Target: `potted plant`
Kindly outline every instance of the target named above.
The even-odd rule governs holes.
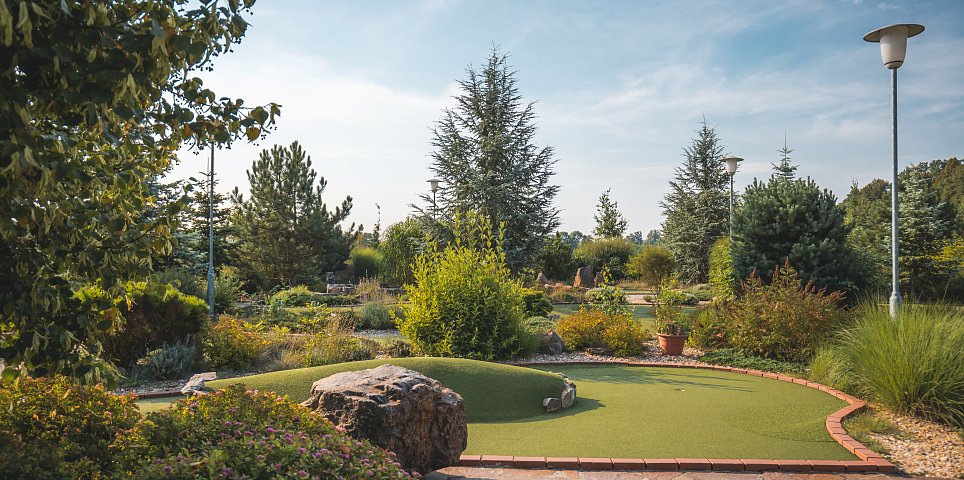
[[[663,287],[656,299],[654,310],[656,318],[656,330],[662,355],[681,355],[690,330],[691,324],[689,316],[682,309],[685,299],[684,295],[673,288],[676,284],[675,278],[670,278]]]

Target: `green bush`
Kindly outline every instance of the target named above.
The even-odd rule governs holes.
[[[384,343],[383,349],[385,353],[394,358],[403,358],[412,356],[412,346],[410,342],[400,339],[390,339]]]
[[[827,344],[819,349],[811,365],[810,377],[814,380],[882,404],[894,410],[940,420],[959,428],[964,428],[964,371],[960,357],[964,349],[964,312],[958,307],[904,305],[895,320],[891,318],[886,308],[866,304],[859,312],[853,324],[837,333]]]
[[[286,307],[302,307],[307,306],[312,303],[324,303],[321,296],[311,291],[307,286],[301,285],[278,291],[270,297],[269,303],[276,303]]]
[[[581,310],[558,321],[556,325],[556,333],[560,335],[568,349],[573,350],[589,348],[596,348],[605,346],[603,331],[621,319],[597,310]]]
[[[709,268],[708,275],[709,281],[713,288],[713,294],[721,300],[730,300],[735,298],[738,282],[734,271],[732,258],[730,248],[730,238],[727,236],[719,239],[712,245],[709,255]]]
[[[216,275],[214,284],[215,290],[214,300],[215,312],[220,314],[225,312],[232,307],[242,289],[243,283],[237,268],[229,266],[222,266]]]
[[[751,369],[774,372],[796,374],[802,374],[805,370],[805,364],[778,361],[767,358],[747,355],[739,350],[730,348],[728,349],[721,349],[707,352],[699,359],[706,363],[746,369]]]
[[[651,337],[648,331],[637,322],[627,317],[623,317],[623,321],[615,321],[602,332],[602,342],[610,349],[612,354],[616,356],[639,356],[646,352],[646,343]]]
[[[254,327],[239,319],[225,315],[222,315],[205,330],[200,337],[200,342],[204,360],[209,366],[219,368],[243,368],[252,365],[261,352],[268,346],[269,341],[255,331]]]
[[[631,276],[640,280],[658,291],[664,280],[672,274],[675,268],[675,262],[671,253],[667,248],[656,245],[651,245],[643,247],[630,258],[627,263],[627,273]]]
[[[418,350],[429,355],[462,357],[488,360],[512,358],[522,351],[521,337],[526,334],[521,325],[524,315],[523,289],[506,266],[504,253],[493,249],[480,251],[456,244],[426,253],[416,260],[413,270],[416,284],[407,286],[410,302],[405,309],[405,318],[397,322],[403,335],[410,339]]]
[[[378,247],[384,258],[384,279],[392,285],[399,286],[414,282],[412,267],[418,254],[422,251],[425,235],[418,219],[414,218],[409,218],[403,221],[393,224],[386,230],[384,239]]]
[[[542,254],[539,259],[543,274],[550,279],[571,281],[578,267],[574,256],[572,246],[557,234],[546,239]]]
[[[607,269],[615,280],[621,280],[626,274],[626,265],[632,255],[636,253],[637,247],[630,241],[620,237],[613,237],[588,241],[583,243],[575,250],[574,255],[578,263],[583,266],[590,265],[597,271]]]
[[[374,248],[366,246],[362,246],[356,248],[351,251],[347,262],[351,269],[354,279],[372,278],[380,276],[385,268],[385,261],[381,252]]]
[[[687,342],[691,346],[703,350],[720,349],[726,347],[726,340],[725,333],[727,324],[723,319],[720,309],[723,308],[718,304],[708,306],[697,313],[692,319],[691,324],[691,328]]]
[[[524,313],[526,317],[531,317],[536,316],[545,317],[549,315],[553,308],[552,304],[543,292],[537,290],[527,289],[523,291]]]
[[[177,401],[168,409],[150,414],[147,421],[141,422],[130,432],[118,439],[116,449],[124,460],[124,473],[131,478],[146,479],[191,478],[361,478],[388,479],[407,478],[392,454],[365,441],[354,440],[320,416],[271,392],[245,391],[243,386],[235,385],[210,394]]]
[[[63,378],[37,378],[22,377],[16,382],[4,382],[0,387],[0,479],[50,479],[105,478],[115,464],[110,448],[118,433],[134,427],[140,416],[131,396],[118,396],[107,391],[101,386],[79,386]]]
[[[259,317],[259,323],[262,327],[287,329],[294,332],[314,332],[324,327],[332,317],[332,311],[326,306],[314,303],[304,307],[285,307],[279,302],[272,301],[262,311]]]
[[[144,357],[137,361],[137,376],[146,380],[172,380],[179,379],[185,373],[193,370],[197,351],[195,347],[186,341],[177,341],[170,345],[166,345],[150,352]]]
[[[832,328],[841,324],[848,316],[840,306],[844,297],[841,292],[827,293],[814,287],[812,281],[802,286],[794,269],[787,264],[782,268],[775,270],[771,282],[766,285],[755,273],[743,286],[743,296],[722,306],[718,311],[723,316],[725,344],[751,355],[790,361],[807,361],[811,356],[816,345],[825,340]]]
[[[632,315],[632,311],[627,305],[627,299],[625,293],[617,286],[612,284],[612,279],[607,271],[603,271],[604,284],[601,286],[588,291],[586,295],[588,303],[580,308],[595,310],[603,312],[609,315]]]
[[[370,302],[363,305],[360,310],[357,324],[359,329],[371,329],[382,330],[394,328],[395,323],[391,315],[391,309],[387,306],[379,302]]]
[[[152,282],[129,283],[126,289],[132,303],[120,302],[118,308],[124,319],[122,327],[108,333],[104,346],[104,356],[122,367],[131,365],[146,352],[195,334],[202,330],[207,321],[208,306],[203,299],[184,294],[171,285]]]

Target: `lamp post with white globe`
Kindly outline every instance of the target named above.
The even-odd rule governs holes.
[[[896,318],[902,299],[899,289],[898,242],[898,155],[897,132],[897,70],[903,63],[906,53],[907,39],[917,35],[924,31],[925,26],[917,24],[894,24],[873,31],[862,37],[866,41],[880,44],[881,54],[884,66],[892,71],[892,118],[893,122],[892,141],[893,146],[892,208],[892,292],[889,302],[889,310],[892,318]]]
[[[734,176],[737,171],[739,162],[741,162],[745,159],[738,157],[729,157],[722,159],[726,164],[726,171],[730,178],[729,209],[729,232],[730,240],[732,243],[733,229],[732,223],[733,221],[734,195],[733,190],[733,184]]]
[[[434,178],[431,179],[426,182],[430,183],[430,189],[432,193],[432,199],[433,203],[432,205],[433,219],[436,219],[437,213],[436,192],[438,191],[441,180]]]

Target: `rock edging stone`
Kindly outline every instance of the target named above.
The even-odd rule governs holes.
[[[543,400],[543,406],[548,413],[571,407],[575,403],[576,397],[576,386],[566,374],[553,372],[561,377],[563,381],[563,389],[559,397],[548,397]]]

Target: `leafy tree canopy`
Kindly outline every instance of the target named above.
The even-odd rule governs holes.
[[[607,189],[600,197],[597,206],[597,213],[594,217],[596,224],[593,234],[604,238],[619,237],[623,236],[627,228],[627,222],[618,209],[618,203],[610,199],[610,195],[611,189]]]
[[[228,52],[245,35],[252,0],[216,2],[112,0],[85,2],[72,0],[44,0],[15,4],[0,2],[0,110],[0,286],[0,352],[7,377],[24,371],[39,375],[58,373],[91,379],[104,375],[108,366],[98,360],[104,331],[120,326],[111,298],[81,304],[73,293],[83,284],[98,283],[113,295],[122,295],[122,281],[149,267],[151,257],[170,248],[171,219],[184,204],[175,202],[158,215],[143,215],[157,200],[147,189],[147,181],[169,168],[179,147],[229,143],[237,138],[259,139],[280,112],[278,104],[248,108],[242,100],[220,96],[205,87],[195,73],[212,68],[215,57]]]

